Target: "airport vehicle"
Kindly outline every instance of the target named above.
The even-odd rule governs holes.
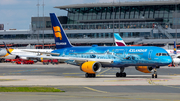
[[[52,53],[58,53],[61,55],[57,56],[50,56],[45,58],[47,58],[60,59],[65,62],[70,64],[79,66],[82,71],[86,72],[85,76],[88,77],[95,77],[96,73],[100,72],[102,67],[115,67],[120,68],[120,72],[116,72],[116,77],[126,77],[126,73],[124,71],[125,67],[132,66],[136,66],[136,69],[145,73],[149,73],[153,68],[154,72],[152,75],[152,78],[157,78],[157,75],[156,68],[170,64],[172,60],[167,51],[159,47],[151,47],[153,46],[148,47],[134,46],[135,47],[127,46],[120,47],[112,46],[99,46],[95,45],[91,46],[80,46],[78,47],[72,46],[67,37],[59,21],[54,13],[50,13],[51,22],[55,40],[57,50],[52,51]]]
[[[50,60],[42,60],[43,65],[48,65],[50,62],[52,65],[57,64],[58,64],[58,60],[57,59],[54,59]]]
[[[33,60],[29,60],[20,59],[16,60],[15,64],[16,63],[17,64],[34,64],[34,61]]]

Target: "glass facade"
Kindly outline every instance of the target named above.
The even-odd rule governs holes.
[[[113,37],[113,33],[81,33],[79,34],[69,33],[68,32],[67,37],[71,39],[71,38],[74,39],[90,38],[111,38]],[[37,34],[8,34],[6,35],[0,35],[0,39],[37,39],[37,37],[38,39]],[[150,36],[150,33],[146,32],[147,33],[143,32],[121,32],[120,34],[122,38],[132,38],[143,37]],[[51,33],[49,34],[44,34],[44,39],[54,39],[54,35]],[[39,38],[39,39],[43,39],[43,34],[39,34]]]
[[[89,29],[87,30],[92,29],[113,29],[113,25],[114,27],[114,29],[120,29],[118,28],[125,29],[130,29],[134,28],[132,29],[139,28],[154,28],[153,24],[154,25],[160,25],[164,28],[172,28],[172,25],[168,23],[163,23],[162,21],[162,23],[146,22],[126,22],[122,23],[114,23],[114,26],[113,23],[103,23],[87,24],[77,24],[79,25],[75,24],[66,24],[62,25],[65,31],[66,30],[85,30]],[[180,22],[180,19],[179,20]]]
[[[69,8],[68,17],[68,24],[76,24],[80,22],[78,21],[89,20],[97,20],[114,19],[144,19],[142,18],[150,19],[154,18],[154,19],[158,18],[162,18],[164,23],[172,23],[173,17],[172,15],[175,10],[175,5],[154,5],[152,6],[130,6],[112,7],[102,7],[84,8]],[[177,5],[177,10],[179,10],[180,5]]]

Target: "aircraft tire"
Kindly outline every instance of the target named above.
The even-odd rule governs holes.
[[[126,77],[126,73],[122,73],[122,77]]]
[[[157,78],[157,74],[155,74],[155,78]]]
[[[154,74],[152,74],[152,78],[154,78]]]
[[[88,78],[89,76],[88,72],[87,74],[86,72],[85,77]]]
[[[123,77],[123,73],[119,73],[119,77]]]
[[[118,71],[116,74],[116,77],[120,77],[120,73]]]

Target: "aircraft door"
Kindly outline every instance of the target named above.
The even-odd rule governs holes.
[[[124,50],[123,55],[124,60],[127,56],[127,53],[128,49]]]
[[[148,59],[151,60],[152,51],[154,50],[150,50],[148,54]]]

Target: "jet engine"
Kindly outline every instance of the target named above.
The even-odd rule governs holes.
[[[21,59],[28,60],[28,58],[26,57],[20,57]]]
[[[137,66],[135,67],[136,69],[137,70],[144,73],[151,73],[151,71],[153,68],[149,66]]]
[[[180,59],[178,58],[173,58],[173,62],[178,65],[179,63],[180,65]]]
[[[87,61],[89,62],[84,62],[81,66],[80,68],[82,71],[90,74],[94,74],[101,71],[101,64],[95,61]]]

